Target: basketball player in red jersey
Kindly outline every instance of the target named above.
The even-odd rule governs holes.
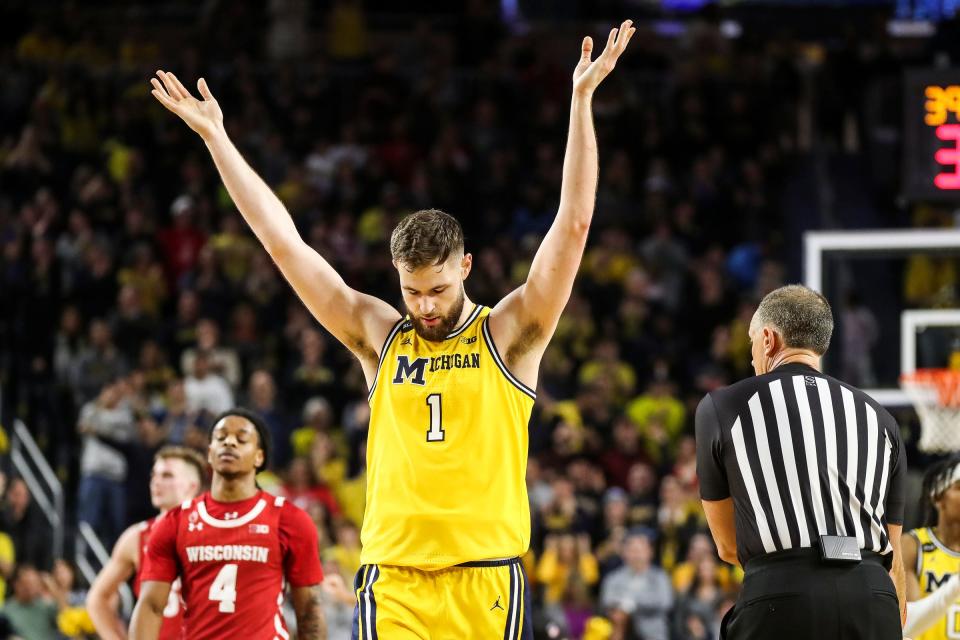
[[[116,610],[116,595],[121,585],[134,576],[134,594],[138,596],[142,567],[141,556],[155,522],[165,513],[199,494],[206,474],[206,464],[200,454],[186,447],[169,446],[161,449],[156,453],[150,479],[151,504],[160,511],[159,516],[130,526],[117,541],[110,559],[92,585],[87,597],[86,606],[99,636],[104,640],[121,640],[126,637],[126,628]],[[160,640],[177,640],[181,637],[182,617],[179,582],[174,582],[164,611],[159,636]]]
[[[134,640],[156,640],[172,583],[179,576],[182,582],[181,596],[186,606],[183,635],[192,640],[234,639],[267,640],[290,638],[282,615],[284,581],[290,584],[300,640],[326,639],[320,592],[322,578],[316,529],[306,513],[288,502],[258,489],[254,476],[268,461],[269,447],[268,428],[258,415],[240,408],[221,413],[211,428],[208,459],[213,471],[210,491],[172,510],[154,526],[145,556],[140,597],[131,620],[130,637]]]

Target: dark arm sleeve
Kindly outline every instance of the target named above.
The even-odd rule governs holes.
[[[718,501],[730,497],[730,493],[722,456],[721,429],[718,413],[711,395],[707,394],[700,403],[697,409],[695,419],[697,462],[697,469],[701,498],[710,501]]]
[[[899,427],[895,419],[888,414],[888,426],[886,430],[892,447],[891,455],[889,484],[884,507],[885,521],[890,524],[902,525],[904,520],[906,486],[907,463],[906,454]]]

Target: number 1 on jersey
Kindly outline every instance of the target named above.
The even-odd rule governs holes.
[[[430,428],[427,433],[427,442],[433,442],[445,441],[445,432],[442,428],[442,417],[441,394],[436,393],[428,395],[426,402],[430,409]]]
[[[225,564],[216,577],[210,587],[208,596],[210,601],[219,601],[219,611],[222,613],[235,613],[235,604],[237,597],[236,587],[238,564]]]

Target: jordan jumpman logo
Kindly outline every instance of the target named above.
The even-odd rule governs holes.
[[[501,597],[499,596],[494,604],[490,609],[490,611],[494,611],[493,610],[498,608],[502,610],[504,610],[505,609],[501,606],[500,601]]]

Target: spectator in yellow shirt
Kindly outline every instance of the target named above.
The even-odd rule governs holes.
[[[324,555],[335,562],[344,575],[355,576],[360,567],[360,555],[361,549],[357,525],[346,519],[341,519],[334,525],[336,542]]]
[[[569,626],[564,608],[568,595],[572,595],[575,601],[578,593],[583,595],[599,581],[599,569],[597,561],[591,550],[590,538],[586,533],[575,536],[571,533],[549,534],[545,540],[545,548],[537,564],[536,579],[544,588],[543,600],[545,612],[548,618],[564,628]]]
[[[591,359],[582,365],[578,374],[578,381],[583,386],[588,386],[600,377],[605,376],[611,378],[614,389],[615,400],[619,406],[634,392],[637,377],[634,368],[620,358],[620,350],[619,345],[615,340],[606,339],[600,341],[595,348]]]
[[[675,566],[671,574],[671,578],[675,591],[679,593],[685,593],[690,587],[694,580],[699,562],[704,557],[716,555],[716,551],[708,535],[704,533],[696,533],[690,540],[685,560]],[[719,585],[724,591],[729,591],[742,581],[742,570],[721,563],[716,569],[716,573]]]
[[[7,580],[12,576],[16,560],[14,545],[10,536],[4,532],[0,532],[0,607],[5,603]]]

